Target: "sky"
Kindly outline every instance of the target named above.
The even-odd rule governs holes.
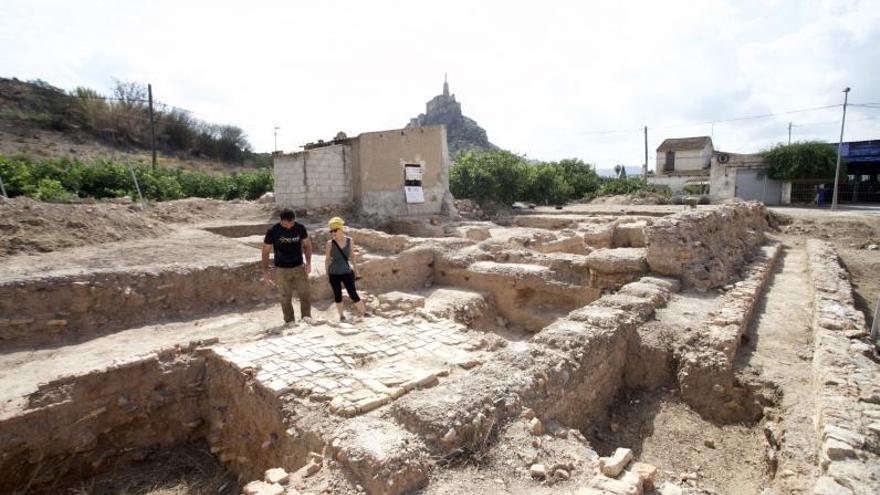
[[[880,0],[858,1],[797,0],[572,2],[464,1],[199,1],[3,0],[0,4],[0,76],[43,80],[66,90],[85,85],[108,93],[116,80],[151,83],[156,100],[189,110],[200,119],[243,127],[256,151],[272,151],[278,126],[278,148],[289,152],[320,138],[403,127],[410,118],[425,111],[425,102],[441,91],[444,73],[465,114],[485,128],[492,143],[533,159],[548,160],[576,157],[605,169],[615,164],[640,165],[644,160],[644,126],[648,126],[649,165],[653,167],[654,151],[664,138],[711,135],[717,149],[733,152],[756,152],[788,139],[788,124],[792,122],[792,140],[838,140],[842,107],[808,110],[843,103],[843,89],[851,86],[850,103],[880,103]],[[848,107],[845,140],[880,139],[880,108]],[[727,120],[768,114],[772,117],[721,122]]]

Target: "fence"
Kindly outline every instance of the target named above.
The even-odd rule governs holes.
[[[880,182],[847,182],[838,185],[838,203],[880,203]],[[824,188],[824,204],[830,205],[833,197],[833,181],[820,182],[816,181],[803,182],[793,182],[791,189],[791,204],[815,204],[820,188]]]

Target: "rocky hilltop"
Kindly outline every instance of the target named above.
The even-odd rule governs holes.
[[[471,149],[482,149],[489,150],[498,148],[489,142],[486,131],[478,125],[476,121],[463,115],[461,109],[461,104],[455,99],[455,95],[450,95],[448,82],[444,80],[442,94],[436,96],[426,103],[426,112],[416,117],[411,119],[407,127],[416,127],[426,125],[446,124],[447,130],[447,139],[450,156],[454,158],[460,151]]]

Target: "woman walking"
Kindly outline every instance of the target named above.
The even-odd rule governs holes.
[[[344,220],[339,217],[334,217],[329,220],[328,225],[330,229],[331,237],[327,242],[325,248],[325,266],[333,293],[340,321],[345,321],[342,300],[342,286],[344,285],[347,292],[361,316],[368,316],[364,302],[360,299],[355,286],[355,280],[359,278],[356,266],[356,256],[354,246],[354,241],[343,233]]]

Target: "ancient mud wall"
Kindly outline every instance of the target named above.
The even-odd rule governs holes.
[[[284,466],[288,469],[297,469],[305,463],[309,449],[320,451],[322,444],[314,438],[302,437],[286,425],[283,416],[284,408],[280,397],[253,380],[254,370],[241,369],[228,361],[222,359],[212,350],[206,353],[206,391],[201,410],[206,422],[207,438],[211,451],[225,466],[244,480],[262,476],[266,469],[276,466]]]
[[[200,402],[204,390],[205,376],[204,359],[193,349],[173,349],[82,375],[65,377],[41,386],[38,391],[29,396],[23,410],[6,410],[0,422],[0,493],[39,487],[64,479],[74,480],[87,478],[109,463],[120,459],[139,460],[153,450],[189,441],[202,436],[204,432]]]
[[[867,333],[864,315],[855,309],[850,279],[832,244],[811,238],[807,243],[811,285],[813,290],[813,331],[814,335],[813,380],[816,396],[816,429],[819,461],[822,474],[814,488],[814,493],[822,495],[863,495],[880,493],[880,365],[872,358],[876,351],[865,340]]]
[[[170,266],[155,270],[102,272],[84,275],[23,279],[0,284],[0,342],[8,349],[82,339],[164,319],[194,317],[221,309],[230,310],[276,300],[277,292],[260,281],[259,262],[221,262],[208,266]],[[360,263],[360,271],[363,278],[358,287],[372,292],[422,288],[433,279],[434,251],[429,247],[417,246],[395,255],[364,257]],[[365,245],[393,252],[407,247],[398,236],[377,233],[363,238]],[[331,291],[325,276],[313,273],[310,279],[313,300],[330,299]],[[256,250],[254,260],[259,259]]]
[[[684,212],[658,219],[645,228],[645,239],[647,246],[647,263],[652,271],[660,274],[680,277],[685,287],[692,287],[703,290],[724,285],[730,276],[752,256],[757,248],[764,243],[764,233],[767,227],[765,207],[758,202],[732,204]]]
[[[748,330],[754,310],[773,271],[781,248],[776,245],[762,247],[755,261],[744,270],[743,277],[721,296],[720,309],[710,314],[707,320],[701,323],[697,329],[696,340],[683,355],[678,357],[679,363],[677,374],[682,399],[702,415],[721,421],[751,421],[759,419],[763,406],[758,398],[752,397],[752,391],[736,380],[733,367],[742,337]]]
[[[458,258],[450,257],[437,253],[434,277],[436,282],[446,285],[471,288],[491,295],[498,312],[507,319],[514,321],[531,331],[537,331],[549,324],[557,317],[562,315],[553,313],[560,309],[569,311],[591,302],[598,298],[602,293],[597,289],[568,283],[554,279],[554,274],[546,266],[486,261],[471,262],[472,258]]]
[[[553,418],[572,426],[583,426],[605,409],[617,392],[622,379],[628,333],[668,299],[673,282],[646,276],[645,285],[651,288],[635,287],[630,291],[624,286],[623,297],[606,296],[572,313],[541,331],[530,342],[513,344],[498,353],[494,359],[468,374],[445,382],[430,390],[413,392],[394,402],[390,409],[393,417],[408,430],[420,434],[432,455],[446,455],[458,451],[477,451],[483,447],[491,434],[527,407],[534,409],[541,417]]]
[[[159,271],[129,271],[103,272],[87,275],[65,276],[10,281],[0,285],[0,340],[5,346],[40,345],[102,333],[164,318],[196,316],[218,308],[230,308],[240,305],[275,299],[275,294],[260,282],[256,253],[254,262],[216,262],[209,266],[171,266]]]

